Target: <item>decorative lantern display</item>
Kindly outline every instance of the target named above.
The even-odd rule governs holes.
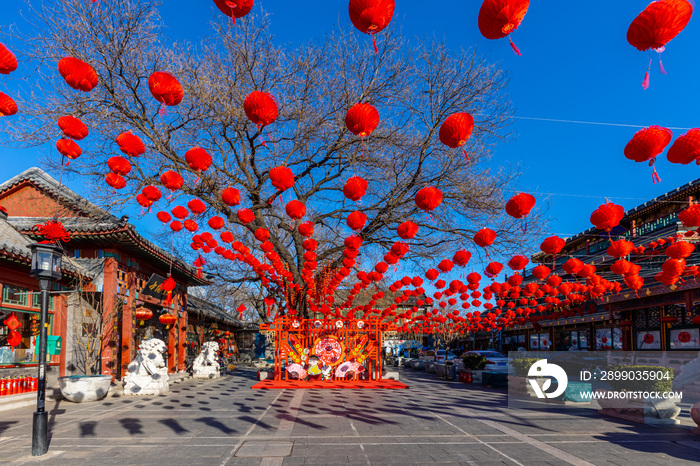
[[[484,0],[480,9],[478,17],[478,26],[481,33],[486,39],[494,40],[502,38],[507,36],[510,44],[513,50],[518,56],[522,55],[511,39],[510,34],[519,27],[527,12],[529,7],[529,0]]]
[[[16,114],[18,110],[17,104],[11,97],[4,93],[0,92],[0,116],[11,116]]]
[[[427,186],[418,191],[415,197],[415,203],[418,208],[427,212],[435,209],[442,203],[443,197],[442,193],[439,189],[429,186]]]
[[[252,9],[254,5],[254,0],[237,0],[233,1],[229,0],[214,0],[214,2],[221,12],[227,16],[231,17],[233,23],[235,24],[235,20],[247,15]]]
[[[376,128],[379,122],[379,113],[372,105],[364,103],[357,103],[350,108],[347,113],[345,119],[346,128],[355,135],[362,138],[371,134]]]
[[[98,77],[93,67],[86,63],[74,57],[66,57],[59,60],[58,67],[59,72],[65,80],[68,85],[74,89],[89,92],[98,84]]]
[[[349,0],[349,14],[351,21],[356,28],[363,33],[371,35],[375,52],[378,53],[378,49],[374,35],[384,29],[390,22],[393,16],[395,7],[395,0]]]
[[[116,139],[117,144],[122,152],[132,157],[137,157],[145,153],[146,149],[144,144],[140,138],[129,131],[120,134]]]
[[[17,69],[18,64],[17,60],[15,56],[4,44],[0,43],[0,74],[9,74]]]
[[[69,115],[60,117],[57,121],[57,124],[66,137],[76,140],[81,140],[88,136],[89,131],[86,125],[79,119]]]
[[[139,307],[135,309],[134,314],[135,319],[139,321],[139,325],[144,325],[146,320],[150,320],[153,316],[153,312],[149,309],[144,307]]]
[[[153,73],[149,76],[148,83],[149,89],[155,100],[161,103],[162,106],[175,106],[182,102],[184,94],[183,88],[177,79],[167,72],[158,71]]]
[[[177,317],[171,314],[167,313],[159,316],[159,322],[164,325],[166,329],[169,329],[171,325],[175,324],[177,320]]]
[[[261,91],[253,91],[248,95],[244,101],[244,110],[248,119],[256,125],[260,129],[271,124],[277,119],[278,113],[277,105],[272,95]]]

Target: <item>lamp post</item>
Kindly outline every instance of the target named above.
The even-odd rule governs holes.
[[[35,243],[28,246],[32,251],[30,275],[38,279],[41,292],[40,336],[38,360],[38,377],[37,410],[33,415],[32,442],[32,456],[40,456],[46,454],[48,449],[48,414],[45,410],[46,370],[47,336],[49,295],[49,291],[51,283],[61,278],[61,266],[63,249],[53,244]]]

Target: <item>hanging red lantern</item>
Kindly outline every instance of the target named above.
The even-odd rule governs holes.
[[[463,267],[467,265],[471,258],[471,253],[468,251],[464,250],[460,250],[454,253],[452,261],[460,267]]]
[[[617,227],[624,216],[624,208],[611,202],[607,202],[599,207],[591,214],[590,220],[593,225],[598,229],[610,232],[616,225]]]
[[[152,201],[147,198],[141,193],[140,193],[136,196],[136,200],[139,205],[141,205],[144,209],[146,208],[150,208],[153,203],[153,201]]]
[[[64,57],[59,61],[58,66],[59,72],[65,80],[68,85],[74,89],[89,92],[98,84],[98,77],[93,67],[86,63],[74,57]]]
[[[362,138],[371,134],[377,126],[379,122],[379,115],[377,110],[372,105],[364,103],[357,103],[350,108],[346,114],[345,123],[348,130],[357,136]]]
[[[439,138],[441,142],[451,148],[459,148],[466,144],[472,133],[474,126],[474,121],[472,116],[468,113],[460,112],[448,116],[442,124],[439,131]]]
[[[688,228],[700,226],[700,204],[695,204],[690,206],[686,209],[678,213],[678,220],[682,222],[684,226]]]
[[[196,214],[196,215],[204,213],[206,210],[206,204],[202,201],[196,198],[191,200],[187,203],[188,209],[194,213],[192,214]]]
[[[76,140],[81,140],[90,134],[87,126],[79,119],[69,115],[59,117],[57,124],[66,137]]]
[[[119,156],[114,156],[109,158],[107,164],[109,168],[112,172],[124,176],[129,174],[132,168],[131,164],[128,160],[123,157]]]
[[[301,202],[297,200],[290,200],[286,205],[285,210],[288,216],[294,220],[298,220],[304,217],[306,213],[306,206]]]
[[[210,155],[203,149],[199,147],[194,147],[187,151],[185,155],[185,159],[187,163],[191,169],[197,172],[204,172],[210,167],[212,163],[212,159]]]
[[[16,70],[18,65],[17,60],[15,56],[4,44],[0,43],[0,74],[8,74]]]
[[[170,223],[170,227],[172,231],[177,232],[181,231],[183,228],[183,224],[179,221],[174,221]]]
[[[665,148],[671,140],[673,134],[671,130],[657,125],[653,125],[636,132],[633,137],[627,144],[624,149],[624,153],[625,157],[636,162],[647,162],[657,157]]]
[[[442,203],[443,197],[442,192],[438,189],[431,186],[427,186],[418,191],[415,197],[415,202],[417,207],[422,210],[426,211],[431,211],[438,207]]]
[[[633,264],[627,260],[619,259],[610,266],[610,272],[620,275],[625,275],[630,273]]]
[[[221,240],[226,243],[231,243],[234,239],[234,237],[232,233],[228,231],[225,231],[220,234],[220,236]]]
[[[251,210],[247,209],[241,209],[236,213],[237,217],[241,223],[246,224],[250,223],[254,221],[255,217],[254,213]]]
[[[520,57],[521,53],[515,45],[510,37],[511,33],[518,28],[529,8],[529,0],[484,0],[480,9],[478,17],[478,26],[481,33],[487,39],[494,40],[502,38],[507,36],[511,46],[516,54]]]
[[[634,243],[631,242],[624,239],[619,240],[615,241],[608,247],[606,251],[608,255],[618,258],[623,257],[629,255],[633,251],[635,247]]]
[[[412,239],[416,236],[419,229],[418,225],[411,221],[407,221],[400,224],[397,228],[397,233],[400,238],[405,240]]]
[[[189,214],[189,212],[185,207],[181,206],[178,205],[171,209],[171,213],[175,218],[182,219],[186,218]]]
[[[132,157],[137,157],[143,154],[146,150],[145,146],[140,138],[129,131],[122,133],[116,138],[117,144],[122,152]]]
[[[534,196],[526,193],[519,193],[511,198],[506,204],[505,210],[507,214],[517,219],[524,218],[530,213],[536,202]]]
[[[573,275],[577,274],[583,268],[585,264],[581,260],[574,258],[570,258],[563,264],[562,269],[569,274]]]
[[[425,276],[428,280],[432,281],[436,279],[439,275],[439,273],[437,270],[433,269],[430,269],[425,272]]]
[[[145,186],[142,190],[142,194],[148,199],[153,202],[155,202],[159,200],[162,196],[162,194],[160,190],[156,187],[151,185],[147,185],[149,186]]]
[[[556,235],[547,238],[541,243],[540,248],[543,253],[550,255],[554,255],[558,254],[562,250],[565,245],[565,241],[557,236]]]
[[[268,230],[264,228],[259,228],[255,230],[254,235],[257,240],[261,242],[266,241],[270,238],[270,234]]]
[[[695,245],[684,241],[675,241],[672,245],[667,247],[664,252],[666,256],[675,259],[681,259],[689,257],[695,249]]]
[[[230,17],[231,17],[234,24],[236,19],[246,16],[252,9],[254,4],[254,0],[214,0],[214,2],[221,12]]]
[[[191,232],[193,232],[197,231],[198,227],[198,225],[195,221],[191,219],[186,219],[188,220],[184,220],[183,225],[185,229]]]
[[[0,92],[0,116],[11,116],[16,114],[18,110],[17,104],[11,97],[4,93]]]
[[[485,274],[489,277],[491,278],[495,277],[502,271],[503,267],[502,263],[496,262],[490,262],[487,266],[485,270]]]
[[[156,215],[156,216],[160,222],[166,223],[170,222],[172,218],[170,214],[167,212],[163,211],[159,211]]]
[[[287,167],[283,166],[279,166],[271,169],[269,174],[272,185],[280,191],[284,191],[294,186],[294,175],[291,169]]]
[[[532,275],[536,278],[540,280],[544,280],[551,273],[551,269],[548,267],[543,265],[539,265],[535,267],[534,267],[532,271]]]
[[[354,211],[348,215],[347,220],[347,225],[353,230],[358,231],[362,229],[365,225],[367,221],[367,216],[360,211]]]
[[[361,199],[365,194],[368,186],[368,182],[362,178],[357,176],[353,176],[346,182],[343,188],[343,192],[345,197],[353,201],[357,201]]]
[[[164,325],[166,329],[169,329],[172,324],[176,323],[177,319],[174,315],[167,313],[159,316],[159,322]]]
[[[225,224],[225,222],[223,218],[219,216],[214,216],[208,220],[208,224],[212,229],[217,230],[222,229]]]
[[[314,233],[314,224],[311,222],[304,222],[299,225],[298,230],[300,235],[304,237],[311,237]]]
[[[154,98],[163,105],[171,106],[175,106],[182,102],[184,94],[183,88],[177,79],[167,72],[160,71],[156,71],[149,76],[148,83],[149,89]]]
[[[652,49],[660,54],[665,49],[665,45],[682,31],[688,23],[692,15],[693,7],[687,0],[661,0],[651,2],[631,23],[627,32],[627,39],[630,44],[641,51]],[[647,90],[649,84],[649,77],[652,60],[650,60],[643,82],[642,87]],[[659,67],[662,74],[666,73],[659,57]]]
[[[518,270],[522,270],[526,267],[529,262],[528,258],[522,255],[515,255],[509,260],[508,265],[511,269],[516,271]]]
[[[168,170],[161,175],[160,179],[163,186],[172,191],[174,191],[182,188],[184,181],[181,175],[174,171]]]
[[[11,330],[7,336],[6,339],[8,345],[12,347],[18,346],[21,342],[21,335],[18,331]]]
[[[686,133],[678,137],[667,152],[667,158],[669,162],[673,163],[688,164],[693,161],[698,162],[700,155],[700,128],[693,128]]]
[[[124,188],[126,185],[126,181],[122,176],[115,173],[108,173],[105,177],[106,183],[114,189],[118,190]]]
[[[474,236],[474,242],[480,247],[484,248],[493,244],[497,236],[496,232],[488,228],[483,228],[477,232]]]
[[[235,206],[239,204],[241,199],[240,192],[234,188],[230,187],[222,190],[222,201],[228,206]]]
[[[140,321],[139,323],[140,325],[144,325],[146,320],[150,320],[153,316],[153,312],[149,309],[144,307],[139,307],[135,309],[134,314],[135,319]]]
[[[444,260],[443,260],[438,264],[438,268],[441,272],[446,273],[450,272],[455,264],[451,261],[446,259]]]
[[[250,121],[260,128],[269,125],[275,121],[278,115],[278,110],[277,105],[274,99],[270,94],[260,91],[253,91],[248,95],[244,101],[244,110]]]
[[[82,153],[80,146],[71,139],[59,139],[56,143],[56,148],[61,154],[69,159],[73,160],[78,158]]]
[[[356,28],[363,33],[370,34],[372,38],[375,53],[378,53],[378,49],[374,35],[384,29],[390,22],[394,14],[395,4],[395,0],[349,0],[349,14],[351,21]]]

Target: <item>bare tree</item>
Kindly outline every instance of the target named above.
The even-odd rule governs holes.
[[[347,228],[343,225],[348,214],[359,209],[370,218],[360,235],[369,254],[382,255],[395,240],[395,227],[409,218],[421,226],[407,260],[421,261],[471,245],[474,232],[487,225],[499,234],[493,251],[503,251],[518,245],[522,235],[501,212],[518,173],[493,169],[488,162],[494,143],[509,137],[511,107],[506,93],[508,75],[496,65],[488,63],[473,50],[451,50],[436,40],[416,47],[401,38],[395,26],[382,33],[380,53],[374,54],[347,29],[294,49],[277,45],[270,32],[263,12],[232,25],[224,16],[214,18],[210,39],[198,45],[166,42],[156,0],[116,0],[102,3],[99,9],[84,0],[68,0],[39,6],[32,14],[36,22],[36,34],[24,37],[25,53],[37,65],[43,83],[41,96],[29,95],[20,101],[26,115],[13,129],[17,141],[38,145],[56,137],[56,119],[68,113],[79,117],[90,125],[89,150],[66,169],[91,177],[96,195],[115,207],[133,198],[145,184],[160,184],[159,175],[170,168],[185,177],[185,186],[171,201],[181,202],[180,196],[195,196],[209,204],[207,215],[222,214],[240,241],[254,247],[253,231],[267,227],[273,247],[302,289],[303,238],[285,214],[283,202],[267,202],[275,193],[268,180],[271,167],[286,165],[295,173],[294,196],[308,206],[307,218],[315,223],[319,264],[339,265]],[[112,194],[103,184],[107,157],[118,154],[115,136],[130,129],[144,138],[149,152],[132,160],[127,189]],[[436,135],[442,122],[454,112],[470,112],[475,118],[474,134],[466,147],[468,156],[442,145]],[[69,89],[54,67],[63,56],[75,56],[93,65],[99,76],[99,84],[90,94]],[[158,114],[159,104],[148,91],[147,80],[152,72],[166,70],[182,83],[186,98],[164,116]],[[242,101],[254,89],[274,94],[279,106],[278,121],[261,131],[245,117]],[[359,101],[378,107],[382,121],[373,135],[360,140],[343,125],[348,108]],[[254,223],[244,225],[221,199],[222,190],[230,186],[238,188],[255,215]],[[414,194],[427,184],[442,190],[443,205],[429,216],[415,207]],[[214,164],[204,174],[193,171],[184,160],[185,151],[198,145],[214,156]],[[343,199],[342,188],[349,176],[361,176],[369,182],[368,194],[356,205]],[[227,283],[246,282],[258,279],[227,265],[216,270]],[[539,221],[533,217],[529,234],[536,234]],[[284,289],[270,290],[283,303]]]

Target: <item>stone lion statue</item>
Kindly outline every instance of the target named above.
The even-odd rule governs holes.
[[[193,378],[214,378],[219,377],[220,372],[219,365],[216,358],[216,354],[219,349],[219,343],[212,341],[203,343],[200,354],[195,359],[193,363]]]
[[[167,393],[169,390],[169,377],[163,354],[168,350],[163,340],[152,338],[141,343],[136,356],[128,366],[128,370],[123,381],[125,395],[155,395]]]

